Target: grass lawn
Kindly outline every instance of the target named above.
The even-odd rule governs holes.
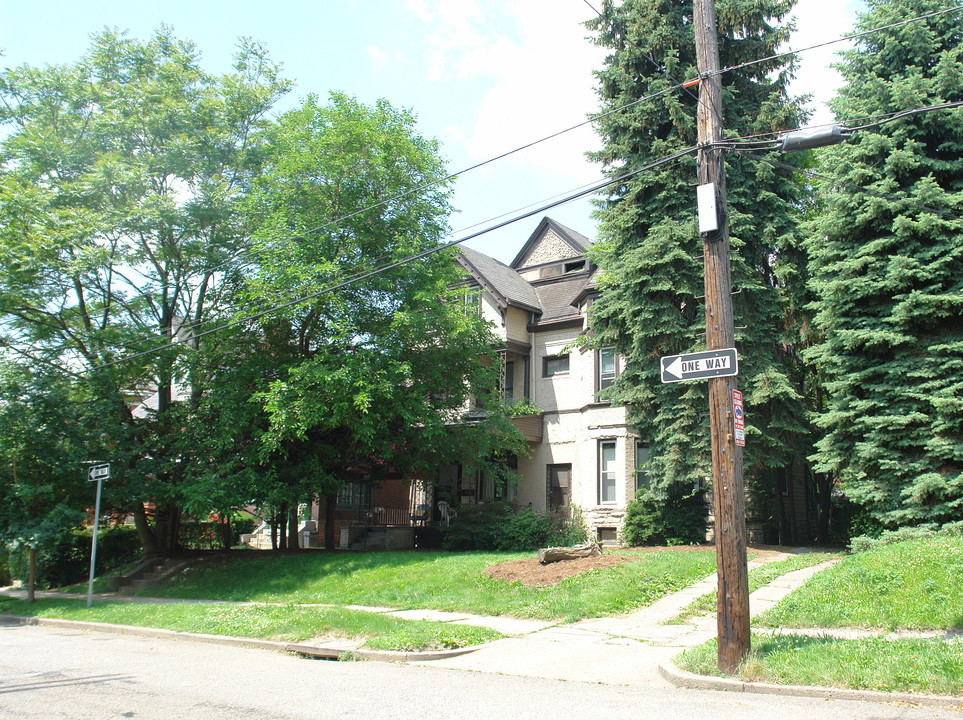
[[[759,567],[749,570],[748,579],[750,593],[766,585],[781,575],[816,565],[841,556],[837,553],[818,552],[792,556],[782,561],[771,562]],[[688,606],[675,618],[672,622],[683,622],[693,616],[716,611],[717,591],[715,590],[699,597]]]
[[[953,630],[963,627],[963,538],[941,536],[884,545],[847,557],[820,573],[754,622],[772,627],[811,628],[849,627],[889,631],[899,629]],[[861,689],[963,695],[963,636],[952,639],[876,639],[839,640],[831,638],[756,634],[752,638],[753,649],[738,671],[740,679],[786,684],[817,685]],[[680,667],[701,674],[718,674],[715,640],[684,653],[678,660]]]
[[[757,620],[758,624],[773,627],[837,627],[931,629],[963,628],[963,537],[939,536],[884,545],[845,558],[833,567],[822,572]]]
[[[166,629],[175,631],[254,638],[277,641],[294,642],[320,637],[333,638],[367,638],[366,647],[394,650],[421,650],[457,648],[488,642],[503,636],[488,628],[429,621],[407,621],[378,613],[306,606],[239,605],[194,603],[160,604],[118,602],[98,602],[88,610],[85,600],[42,599],[32,604],[0,597],[0,613],[23,616],[53,618]]]
[[[640,554],[638,561],[591,571],[542,589],[488,578],[483,571],[491,565],[532,556],[528,554],[510,553],[379,552],[357,553],[308,552],[282,556],[247,553],[223,561],[203,564],[189,570],[168,585],[148,591],[150,595],[177,598],[288,603],[313,603],[418,608],[569,621],[620,613],[646,606],[663,596],[687,586],[713,572],[716,559],[713,550],[678,551],[667,550]]]
[[[956,695],[963,695],[963,642],[957,641],[862,639],[858,640],[753,634],[751,655],[742,663],[737,674],[743,680],[779,684],[824,686],[856,689]],[[712,641],[686,652],[677,661],[680,667],[691,672],[708,675],[718,675],[716,641]]]

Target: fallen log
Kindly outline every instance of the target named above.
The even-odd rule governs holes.
[[[589,542],[584,544],[570,547],[551,547],[538,550],[538,561],[543,565],[562,561],[595,556],[600,556],[602,552],[597,542]]]

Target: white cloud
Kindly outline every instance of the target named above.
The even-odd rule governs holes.
[[[790,89],[794,95],[811,95],[810,109],[814,112],[808,123],[814,125],[832,122],[834,118],[825,103],[831,99],[842,83],[842,77],[830,65],[838,61],[838,53],[850,47],[850,43],[838,43],[798,54],[797,76]],[[847,2],[835,2],[831,0],[800,0],[792,13],[796,20],[796,31],[790,41],[791,49],[797,50],[834,40],[850,32],[853,26],[856,13],[864,8],[861,0],[851,0]]]
[[[591,71],[601,66],[605,52],[592,46],[581,23],[594,14],[586,5],[548,0],[529,0],[519,3],[485,3],[444,0],[435,0],[425,14],[434,18],[434,27],[428,34],[429,80],[478,83],[481,89],[472,126],[463,128],[466,149],[474,160],[484,159],[584,121],[597,106]],[[593,132],[587,127],[513,156],[512,162],[548,170],[581,181],[597,177],[599,171],[584,160],[584,152],[598,145]]]
[[[379,69],[385,67],[389,59],[390,55],[376,46],[371,45],[366,47],[366,51],[374,66]]]

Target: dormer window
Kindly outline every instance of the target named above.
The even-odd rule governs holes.
[[[581,271],[585,269],[585,260],[580,260],[578,261],[568,262],[564,264],[564,274],[567,274]]]

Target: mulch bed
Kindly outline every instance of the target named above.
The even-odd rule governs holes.
[[[516,582],[535,587],[548,587],[566,579],[594,569],[609,567],[639,560],[638,553],[652,552],[670,550],[674,552],[687,552],[703,550],[715,550],[713,545],[679,546],[671,548],[659,547],[633,548],[633,554],[622,554],[608,553],[598,556],[562,561],[541,566],[536,557],[503,563],[486,568],[485,572],[489,577],[511,583]],[[754,557],[773,557],[784,550],[768,546],[751,546],[750,550]]]

